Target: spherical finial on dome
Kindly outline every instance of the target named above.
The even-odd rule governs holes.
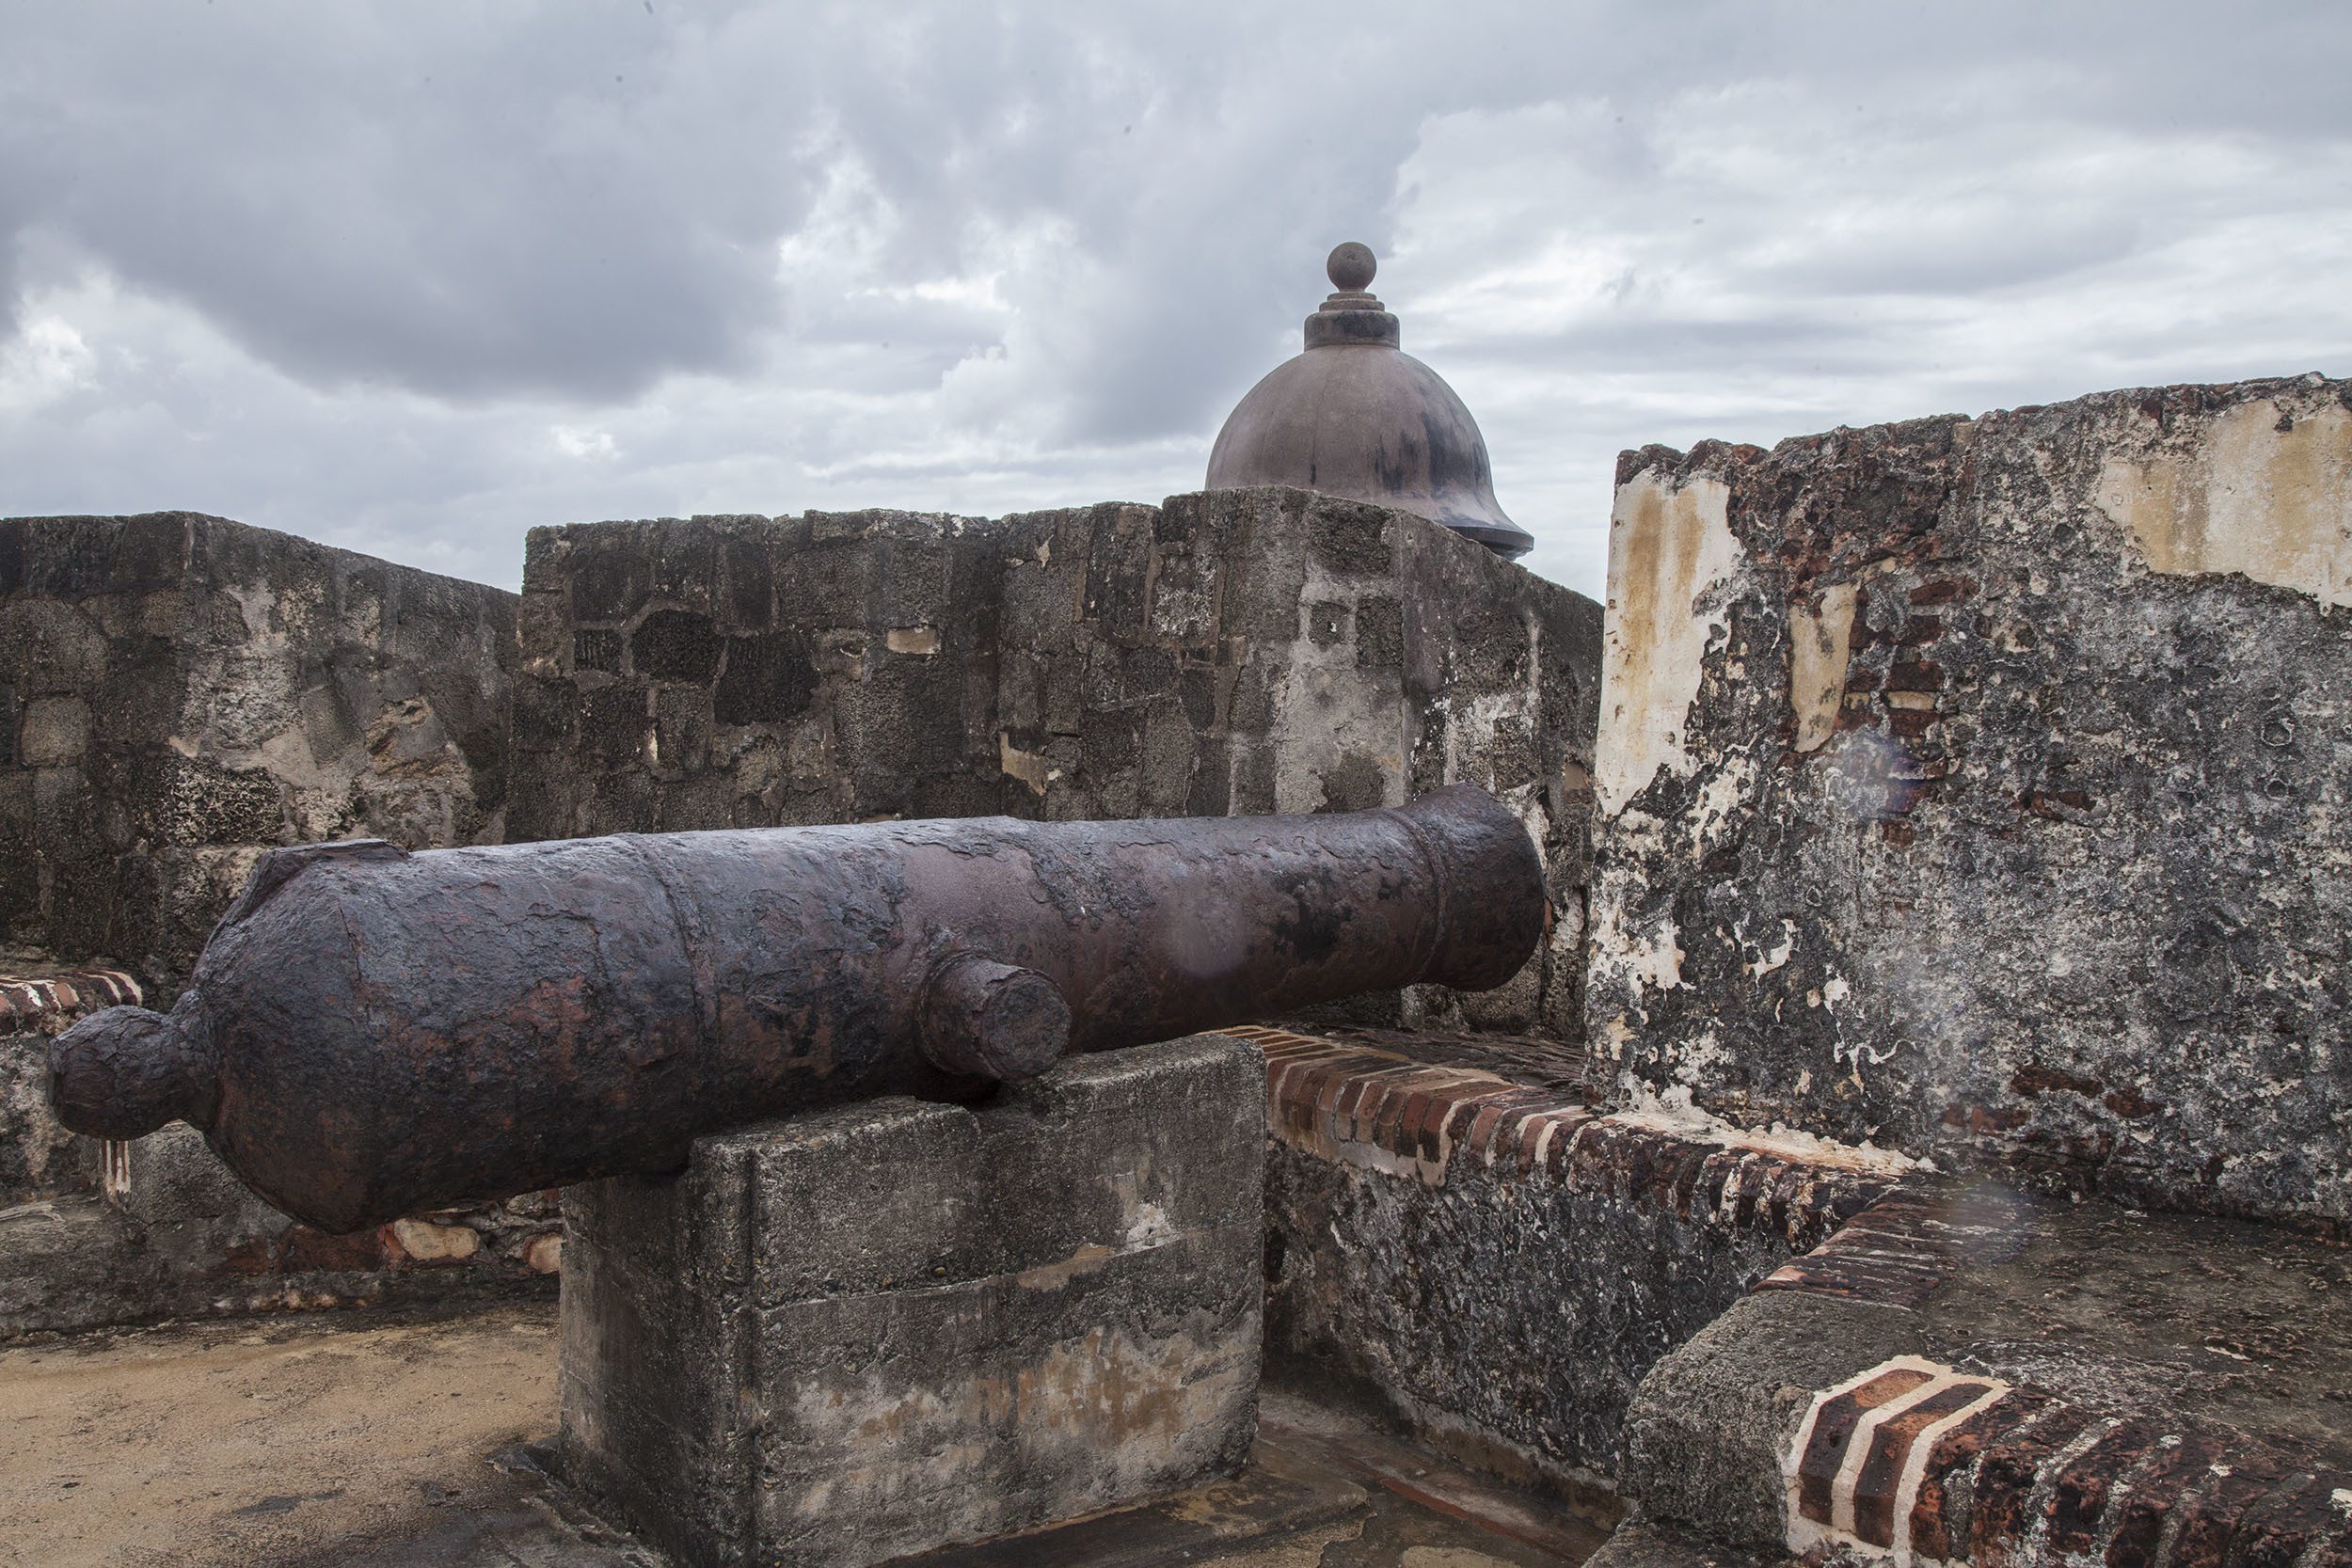
[[[1327,274],[1336,289],[1344,292],[1360,292],[1367,289],[1376,274],[1376,258],[1368,246],[1357,242],[1345,242],[1333,248],[1327,261]]]

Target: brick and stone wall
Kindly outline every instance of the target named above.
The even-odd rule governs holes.
[[[0,518],[0,939],[71,963],[108,958],[139,977],[153,1005],[168,1006],[210,927],[264,847],[342,837],[383,836],[414,847],[496,840],[501,832],[514,595],[218,518],[175,512],[129,517]]]
[[[1359,1010],[1366,1017],[1574,1036],[1580,1028],[1586,809],[1598,658],[1599,608],[1411,515],[1294,491],[1248,489],[988,519],[884,513],[612,523],[535,531],[527,556],[516,705],[514,838],[990,814],[1059,819],[1364,809],[1460,780],[1486,785],[1514,806],[1546,849],[1556,910],[1551,948],[1502,993],[1458,1000],[1434,987]]]
[[[79,1018],[108,1006],[143,1000],[135,980],[119,971],[53,971],[0,980],[0,1338],[172,1317],[376,1303],[477,1298],[553,1288],[563,1243],[552,1192],[414,1216],[349,1236],[329,1236],[288,1219],[241,1187],[192,1128],[180,1124],[131,1143],[106,1143],[65,1132],[49,1111],[45,1090],[46,1042]]]
[[[1589,1024],[1603,1069],[1629,1091],[1681,1096],[1744,1126],[1778,1122],[2150,1203],[2341,1224],[2352,1217],[2352,1081],[2345,1061],[2352,903],[2352,386],[2312,377],[2110,393],[2054,406],[1844,431],[1757,448],[1645,449],[1621,459],[1613,536],[1597,809]]]
[[[1697,1119],[1594,1114],[1573,1088],[1533,1085],[1428,1054],[1447,1042],[1390,1038],[1391,1050],[1356,1039],[1244,1028],[1264,1050],[1270,1140],[1267,1179],[1267,1329],[1269,1356],[1359,1385],[1409,1429],[1481,1466],[1572,1494],[1613,1488],[1620,1467],[1620,1429],[1633,1391],[1651,1366],[1788,1261],[1813,1246],[1903,1176],[1907,1162],[1801,1139],[1746,1138]]]
[[[2352,1433],[2341,1413],[2352,1391],[2352,1261],[2344,1248],[2268,1224],[2137,1211],[2094,1200],[2022,1195],[1994,1180],[1912,1179],[1770,1279],[1652,1369],[1627,1412],[1623,1485],[1644,1514],[1772,1560],[1848,1563],[2108,1564],[2112,1568],[2214,1568],[2343,1562],[2352,1545]]]

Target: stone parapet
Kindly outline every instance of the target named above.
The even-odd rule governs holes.
[[[412,847],[495,840],[501,832],[515,595],[216,517],[169,512],[144,515],[0,518],[0,942],[28,945],[69,966],[108,958],[139,974],[152,1006],[168,1006],[211,927],[266,847],[342,837],[384,836]]]
[[[130,1143],[104,1142],[70,1133],[56,1120],[46,1100],[46,1054],[50,1039],[93,1010],[143,1000],[139,983],[119,970],[49,970],[0,980],[0,1339],[175,1318],[368,1305],[484,1300],[553,1291],[563,1244],[553,1193],[414,1216],[350,1235],[329,1235],[290,1220],[238,1184],[195,1129],[180,1124]]]
[[[466,1303],[553,1293],[564,1243],[554,1195],[544,1193],[413,1216],[349,1235],[329,1235],[290,1220],[241,1187],[191,1127],[175,1126],[127,1145],[72,1139],[91,1164],[103,1164],[101,1191],[72,1185],[0,1208],[0,1339],[164,1320],[368,1306]]]
[[[606,523],[534,531],[526,559],[516,720],[516,838],[999,814],[1056,820],[1352,810],[1394,804],[1451,782],[1477,783],[1511,805],[1545,853],[1554,914],[1546,948],[1513,983],[1491,994],[1459,995],[1433,987],[1358,1002],[1349,1019],[1573,1037],[1581,1030],[1585,829],[1598,662],[1599,607],[1415,515],[1293,490],[1254,488],[984,519],[882,512]]]
[[[46,1042],[87,1013],[110,1006],[141,1002],[143,990],[130,974],[115,970],[44,971],[0,978],[0,1207],[94,1186],[100,1172],[97,1145],[66,1132],[51,1113],[46,1101]]]

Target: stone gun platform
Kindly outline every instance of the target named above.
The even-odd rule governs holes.
[[[1068,1519],[1239,1470],[1254,1435],[1261,1336],[1263,1142],[1260,1053],[1230,1036],[1205,1036],[1072,1060],[977,1108],[891,1098],[702,1139],[679,1178],[611,1180],[568,1190],[563,1299],[563,1472],[688,1568],[850,1567]]]

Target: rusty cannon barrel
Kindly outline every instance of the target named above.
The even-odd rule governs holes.
[[[170,1014],[118,1006],[86,1019],[53,1042],[49,1088],[58,1117],[73,1131],[121,1140],[186,1119],[246,1183],[286,1212],[331,1231],[353,1229],[435,1206],[682,1164],[697,1134],[800,1109],[887,1093],[960,1100],[1044,1069],[1064,1053],[1139,1044],[1421,980],[1487,990],[1514,975],[1538,943],[1548,911],[1540,863],[1524,826],[1483,791],[1454,785],[1401,808],[1340,815],[1049,824],[991,818],[613,837],[414,852],[369,840],[272,851],[215,929]]]

